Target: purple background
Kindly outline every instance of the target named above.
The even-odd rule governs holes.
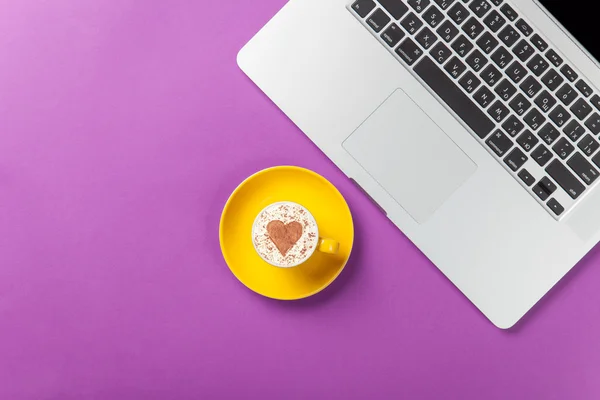
[[[268,99],[236,68],[236,54],[246,41],[284,5],[285,0],[183,0],[161,1],[137,0],[0,0],[0,399],[96,399],[307,398],[508,399],[599,399],[600,395],[600,248],[596,248],[511,332],[495,329]],[[353,257],[340,278],[326,291],[306,301],[287,303],[263,299],[243,287],[228,270],[220,254],[217,231],[220,211],[230,192],[249,174],[280,163],[309,167],[330,179],[346,197],[356,218],[357,238]]]

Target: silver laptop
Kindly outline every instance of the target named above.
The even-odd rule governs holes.
[[[291,0],[238,54],[238,65],[345,174],[357,183],[438,268],[499,328],[510,328],[576,264],[600,239],[600,68],[588,43],[595,38],[579,34],[578,27],[597,24],[593,13],[579,12],[575,21],[564,10],[570,2],[516,0]]]

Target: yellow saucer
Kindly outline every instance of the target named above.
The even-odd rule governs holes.
[[[281,166],[263,170],[249,177],[236,188],[225,205],[220,222],[220,243],[223,256],[233,274],[246,286],[257,293],[270,298],[284,300],[301,299],[317,293],[325,288],[340,274],[347,262],[353,245],[354,235],[353,220],[347,203],[338,190],[323,177],[307,169],[291,166]],[[266,263],[254,250],[251,235],[253,222],[258,213],[268,205],[280,201],[291,201],[302,205],[308,209],[316,219],[321,237],[334,239],[340,243],[339,254],[333,255],[317,252],[302,265],[291,268],[278,268]]]

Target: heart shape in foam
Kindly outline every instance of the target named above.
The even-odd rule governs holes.
[[[267,230],[269,237],[283,256],[285,256],[290,249],[296,244],[301,237],[303,232],[302,224],[295,221],[285,224],[281,221],[277,220],[273,220],[267,224]]]

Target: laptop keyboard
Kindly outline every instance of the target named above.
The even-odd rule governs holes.
[[[506,0],[354,0],[348,7],[363,24],[412,74],[423,82],[472,132],[477,139],[520,184],[557,220],[564,216],[599,182],[600,170],[600,96],[552,45]]]

